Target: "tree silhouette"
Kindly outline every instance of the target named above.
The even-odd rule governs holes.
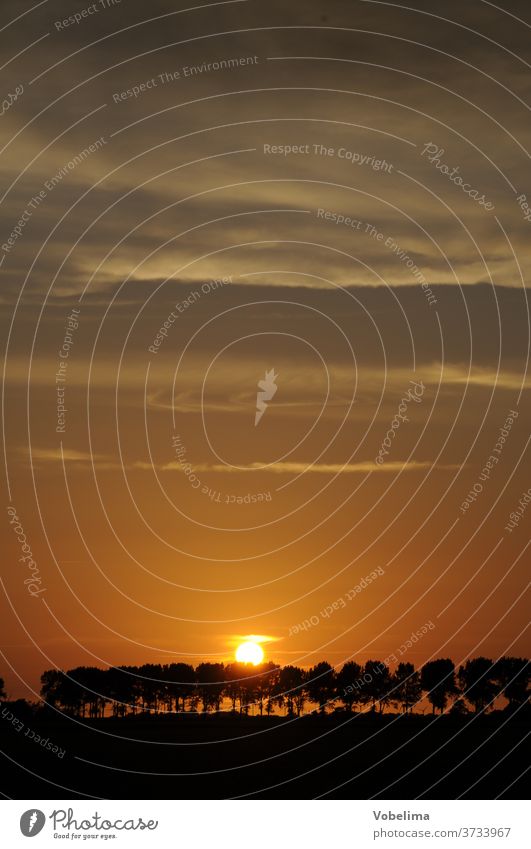
[[[143,711],[145,706],[144,699],[144,685],[139,666],[125,666],[121,667],[130,679],[129,702],[132,714],[135,715],[140,707]]]
[[[322,661],[309,670],[306,686],[306,690],[310,701],[317,703],[321,714],[325,714],[326,705],[334,701],[336,695],[334,670],[329,663]]]
[[[81,704],[81,708],[84,716],[88,705],[89,718],[98,718],[103,717],[105,709],[108,699],[105,694],[107,689],[108,683],[107,671],[101,669],[97,667],[77,667],[77,668],[67,671],[66,676],[69,684],[64,683],[68,692],[71,686],[73,696],[77,687],[77,699]]]
[[[0,678],[0,700],[5,700],[7,697],[4,687],[5,687],[4,680],[5,679]]]
[[[40,694],[45,702],[50,705],[55,706],[62,703],[60,689],[61,691],[62,673],[58,670],[53,669],[44,671],[40,678],[41,684]]]
[[[378,703],[380,712],[384,710],[386,705],[392,700],[391,687],[391,680],[389,668],[383,662],[376,660],[368,660],[364,666],[361,680],[360,699],[363,703],[371,703],[374,712]]]
[[[465,699],[459,696],[453,703],[450,709],[449,714],[453,716],[466,717],[470,713],[466,704]]]
[[[257,698],[257,684],[256,667],[249,663],[239,664],[240,670],[239,692],[240,712],[248,715],[251,705]]]
[[[225,685],[225,669],[223,663],[200,663],[196,671],[197,687],[199,696],[203,706],[203,712],[207,712],[211,709],[219,711]]]
[[[448,698],[458,692],[455,680],[455,669],[453,661],[448,658],[443,658],[430,661],[423,666],[421,672],[421,679],[422,689],[426,691],[428,700],[432,706],[433,714],[437,708],[442,714],[448,703]]]
[[[187,700],[192,698],[196,682],[196,674],[193,666],[185,663],[173,663],[164,668],[164,676],[170,682],[167,686],[167,694],[168,711],[172,710],[173,699],[175,699],[175,710],[185,712]]]
[[[529,699],[530,664],[528,659],[514,657],[504,656],[497,661],[495,665],[494,676],[497,686],[498,693],[506,697],[510,710],[526,703]]]
[[[392,678],[392,700],[403,708],[404,713],[412,712],[413,707],[422,699],[422,689],[419,672],[415,670],[413,664],[408,662],[403,662],[398,665]]]
[[[83,706],[80,689],[75,681],[70,678],[68,673],[56,669],[45,671],[41,677],[41,695],[45,702],[55,707],[59,707],[67,713],[75,715],[85,715],[82,712]]]
[[[232,711],[236,712],[236,706],[240,693],[240,686],[239,682],[240,674],[239,666],[236,664],[229,664],[225,669],[225,682],[226,680],[225,693],[226,697],[230,700],[232,707]]]
[[[380,665],[380,673],[377,683],[378,697],[379,711],[383,713],[385,709],[392,701],[392,678],[390,670],[388,666],[382,663]]]
[[[279,676],[279,666],[270,661],[259,665],[256,675],[255,688],[256,698],[261,716],[263,715],[264,705],[268,714],[272,713],[274,696],[277,691]]]
[[[142,706],[142,710],[152,713],[158,713],[160,709],[160,702],[164,702],[166,697],[165,686],[162,681],[163,677],[163,672],[160,664],[145,664],[138,668],[138,673],[139,683],[141,684],[140,695]]]
[[[301,683],[295,690],[293,695],[294,699],[295,709],[298,717],[303,711],[305,703],[307,699],[307,691],[305,686],[308,678],[308,673],[301,669],[300,668],[301,676]]]
[[[300,715],[304,698],[304,687],[306,683],[306,675],[303,669],[290,665],[283,667],[280,671],[278,681],[278,690],[276,698],[279,705],[286,704],[287,714],[291,717],[295,712],[295,708]]]
[[[250,706],[257,696],[256,690],[257,684],[257,679],[255,673],[256,668],[252,664],[236,662],[227,666],[225,673],[227,683],[224,689],[224,693],[230,700],[232,704],[232,710],[236,711],[236,705],[238,702],[240,714],[248,714]]]
[[[458,669],[458,681],[463,695],[469,703],[473,706],[476,713],[488,708],[489,704],[493,701],[498,691],[493,661],[484,657],[470,659]]]
[[[488,658],[478,657],[469,660],[459,668],[457,677],[461,689],[457,688],[454,664],[450,658],[439,658],[425,664],[419,673],[411,663],[399,663],[393,674],[382,661],[368,660],[363,667],[354,661],[347,661],[337,675],[329,663],[322,661],[309,670],[290,665],[281,668],[270,661],[256,666],[238,663],[201,663],[195,670],[190,664],[180,663],[111,667],[105,670],[97,667],[78,667],[65,672],[58,669],[45,670],[41,677],[41,696],[44,702],[70,715],[99,720],[109,713],[118,719],[140,711],[155,714],[162,712],[195,712],[199,704],[203,712],[220,711],[228,699],[233,708],[246,716],[256,706],[261,716],[283,708],[289,717],[302,714],[307,699],[318,705],[320,714],[325,714],[327,705],[339,700],[350,713],[357,704],[371,704],[374,711],[384,712],[389,704],[400,706],[405,713],[411,713],[425,692],[434,712],[444,712],[452,695],[461,695],[452,708],[452,714],[467,713],[466,700],[478,714],[502,695],[507,701],[509,710],[516,710],[529,700],[529,662],[526,658],[503,657],[494,663]],[[0,678],[0,699],[6,700],[3,683]]]
[[[360,702],[361,698],[360,693],[360,681],[362,673],[362,667],[357,663],[353,661],[347,661],[344,665],[336,677],[336,693],[337,697],[346,707],[349,712],[352,712],[353,705]]]
[[[138,697],[137,683],[137,679],[133,672],[133,668],[125,667],[111,667],[106,673],[105,692],[112,704],[112,715],[118,717],[122,717],[126,715],[128,708],[134,713],[136,709],[136,701]]]

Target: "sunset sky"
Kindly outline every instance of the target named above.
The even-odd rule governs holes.
[[[433,657],[524,655],[528,652],[529,513],[508,530],[510,518],[531,486],[528,445],[531,382],[528,375],[531,203],[529,110],[530,16],[525,0],[490,3],[388,3],[357,0],[242,0],[214,4],[99,2],[77,22],[63,23],[90,3],[4,0],[1,27],[2,98],[24,89],[0,118],[0,320],[7,346],[4,364],[5,453],[0,673],[11,695],[33,696],[43,668],[233,659],[235,645],[246,635],[263,635],[266,659],[303,666],[390,657],[418,629],[434,624],[402,658],[419,665]],[[24,582],[31,575],[7,507],[14,508],[40,574],[35,596]],[[257,384],[273,368],[278,389],[255,427]],[[351,590],[378,568],[378,574],[356,593]],[[390,429],[388,452],[375,461]],[[58,419],[58,398],[67,411]]]

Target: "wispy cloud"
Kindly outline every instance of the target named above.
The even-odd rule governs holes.
[[[434,468],[438,470],[453,471],[462,467],[458,464],[436,464],[428,460],[419,461],[415,460],[407,461],[393,460],[379,465],[370,460],[365,460],[354,463],[310,463],[294,461],[283,461],[267,465],[259,462],[255,462],[236,467],[223,464],[200,463],[193,466],[195,472],[202,472],[218,474],[234,474],[260,471],[277,475],[309,473],[313,474],[334,475],[339,474],[394,473],[404,471],[414,472]],[[181,463],[176,460],[164,463],[141,460],[128,460],[122,465],[117,457],[107,454],[95,454],[91,457],[89,452],[68,448],[56,448],[32,448],[31,461],[37,464],[61,464],[63,457],[66,464],[81,468],[91,466],[93,462],[98,470],[118,470],[124,468],[128,470],[167,472],[182,471]],[[29,462],[30,455],[27,449],[21,447],[17,453]]]
[[[96,453],[92,455],[88,452],[78,450],[69,448],[63,448],[62,453],[60,447],[56,448],[32,448],[31,453],[25,448],[20,448],[19,453],[28,463],[37,464],[52,464],[61,465],[63,459],[66,464],[81,468],[85,468],[93,464],[100,470],[113,470],[120,469],[121,465],[117,459],[111,455],[101,454]],[[145,465],[149,468],[149,463]]]
[[[240,467],[236,467],[220,464],[201,464],[194,466],[194,471],[232,474],[241,472],[261,470],[275,474],[296,474],[303,473],[326,474],[357,474],[371,472],[386,473],[403,471],[418,471],[434,467],[440,470],[456,470],[460,468],[460,464],[435,464],[430,461],[390,461],[380,465],[370,461],[362,461],[357,463],[348,464],[332,463],[319,463],[313,464],[298,462],[280,462],[269,465],[265,468],[262,464],[256,462]],[[163,471],[173,471],[181,468],[180,463],[175,460],[161,467]]]

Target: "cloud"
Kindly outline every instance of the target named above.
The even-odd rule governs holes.
[[[31,453],[31,458],[39,462],[54,462],[61,461],[62,457],[67,462],[90,462],[91,456],[89,453],[67,448],[49,448],[32,448]],[[27,455],[27,449],[21,449]],[[93,457],[97,460],[97,454]]]
[[[40,75],[2,120],[8,142],[1,164],[5,186],[28,164],[28,170],[9,193],[10,207],[0,209],[1,231],[9,234],[32,196],[84,147],[104,135],[105,146],[65,176],[46,198],[9,257],[9,272],[18,281],[27,270],[26,255],[33,256],[69,207],[101,180],[62,222],[32,271],[32,287],[47,290],[52,274],[83,231],[88,228],[52,290],[52,297],[81,289],[105,254],[125,236],[125,249],[118,248],[103,264],[92,286],[111,291],[128,273],[154,281],[188,264],[193,278],[263,271],[270,288],[287,282],[269,271],[272,252],[288,271],[308,272],[303,285],[320,286],[317,276],[373,287],[381,278],[397,289],[412,282],[410,271],[382,241],[367,235],[364,224],[374,225],[403,248],[431,282],[468,285],[488,279],[487,263],[500,286],[519,286],[519,272],[503,232],[484,210],[420,154],[430,140],[445,151],[441,160],[494,199],[496,214],[509,234],[528,280],[528,227],[508,182],[521,192],[530,133],[519,96],[525,100],[529,89],[526,63],[528,31],[502,10],[483,2],[479,16],[454,0],[445,3],[444,16],[387,4],[357,3],[354,25],[351,0],[219,4],[180,10],[169,0],[151,2],[148,22],[141,4],[111,5],[62,32],[54,24],[72,12],[69,0],[57,2],[36,4],[20,26],[12,26],[0,50],[7,94],[20,82],[20,65],[12,60],[34,37],[51,34],[24,55],[24,80]],[[158,75],[222,58],[258,54],[259,64],[162,83]],[[351,163],[338,154],[340,148],[393,164],[392,174]],[[319,207],[364,220],[360,232],[316,217]],[[308,145],[308,153],[287,156],[265,155],[264,143]],[[116,102],[112,96],[154,79],[148,92]],[[2,7],[6,20],[19,16],[19,0],[6,0]],[[59,91],[77,85],[73,96],[62,95],[57,109],[47,107],[56,97]],[[512,0],[511,11],[526,16],[525,0]],[[309,209],[309,214],[272,213],[287,208]],[[313,145],[336,150],[333,155],[314,154]],[[300,54],[299,38],[304,38],[304,58],[289,58]],[[476,245],[458,219],[471,229]],[[472,34],[481,20],[481,34]]]
[[[37,464],[53,464],[60,467],[64,458],[65,465],[86,469],[94,463],[98,470],[116,470],[122,468],[121,464],[111,455],[100,454],[96,453],[92,455],[88,452],[81,451],[70,448],[37,448],[31,448],[31,456],[27,448],[19,448],[19,454],[23,456],[28,463]]]
[[[457,470],[462,467],[458,464],[435,464],[430,461],[389,461],[383,464],[377,464],[371,461],[364,461],[352,464],[345,464],[333,463],[325,464],[319,463],[313,464],[298,462],[287,462],[283,461],[269,465],[264,469],[263,465],[255,462],[242,467],[236,467],[220,464],[199,464],[194,467],[194,471],[234,474],[249,471],[256,471],[269,472],[275,474],[295,474],[306,473],[331,475],[340,474],[358,474],[374,472],[384,472],[419,471],[432,468],[447,471]],[[161,467],[165,471],[181,470],[180,462],[173,461]]]
[[[310,463],[285,461],[271,464],[264,468],[263,463],[255,462],[239,467],[221,464],[198,463],[193,465],[194,472],[203,472],[225,474],[234,474],[260,471],[277,475],[306,473],[328,475],[344,474],[395,473],[405,471],[414,472],[434,468],[445,471],[452,471],[461,468],[459,464],[437,464],[427,461],[388,461],[383,464],[377,464],[372,461],[361,461],[357,463]],[[34,464],[54,464],[60,466],[63,458],[66,465],[82,468],[92,467],[92,462],[98,471],[115,470],[173,472],[183,470],[181,465],[177,460],[166,463],[150,462],[141,460],[127,461],[123,465],[111,455],[95,454],[91,457],[91,453],[69,448],[50,448],[32,448],[31,456]],[[19,454],[29,461],[28,449],[19,448]]]

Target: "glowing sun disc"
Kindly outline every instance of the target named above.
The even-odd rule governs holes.
[[[264,652],[259,644],[251,641],[246,641],[239,645],[236,651],[236,661],[243,663],[250,663],[253,665],[258,665],[264,660]]]

